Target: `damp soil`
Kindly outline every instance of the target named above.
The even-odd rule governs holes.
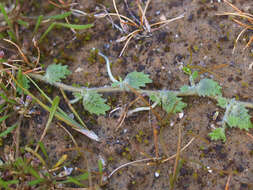
[[[114,76],[124,78],[129,72],[140,71],[149,74],[153,82],[145,88],[150,89],[168,89],[177,90],[183,85],[188,83],[188,76],[182,71],[182,67],[187,65],[200,72],[200,78],[208,77],[214,79],[222,86],[224,96],[253,102],[253,70],[248,67],[253,61],[253,46],[243,50],[252,31],[247,32],[239,41],[233,54],[234,41],[242,29],[227,16],[219,16],[215,14],[234,10],[223,2],[204,0],[152,0],[146,14],[148,21],[153,23],[178,16],[184,13],[184,18],[177,20],[149,34],[144,34],[139,38],[133,38],[129,43],[123,55],[119,56],[124,44],[115,42],[124,35],[106,18],[98,19],[86,17],[72,17],[70,21],[83,24],[94,23],[94,27],[76,34],[67,29],[56,29],[50,32],[46,40],[41,45],[43,63],[47,66],[53,62],[67,65],[73,74],[63,83],[70,84],[77,84],[82,86],[97,87],[110,84],[104,61],[90,50],[95,47],[109,58]],[[192,138],[196,139],[180,154],[179,167],[174,186],[175,190],[204,190],[225,189],[229,174],[233,172],[229,185],[229,190],[248,190],[253,189],[253,141],[245,132],[237,129],[230,129],[226,130],[227,142],[211,141],[207,135],[212,131],[212,126],[217,126],[224,113],[214,102],[206,98],[190,97],[182,99],[188,106],[184,110],[183,119],[176,115],[168,115],[158,107],[154,109],[163,120],[159,122],[152,112],[140,112],[126,118],[119,128],[119,113],[102,116],[91,115],[83,109],[80,102],[75,107],[88,128],[92,130],[101,138],[101,142],[96,142],[77,132],[67,127],[86,156],[86,160],[74,150],[68,151],[74,145],[64,130],[56,125],[56,121],[51,126],[44,140],[45,147],[53,164],[64,154],[68,155],[69,167],[75,168],[73,175],[89,170],[94,175],[93,184],[100,184],[98,173],[98,160],[102,158],[105,162],[104,169],[104,177],[108,175],[116,168],[126,163],[156,156],[156,148],[154,143],[153,126],[158,128],[158,156],[166,158],[176,154],[179,131],[181,127],[181,147],[185,146]],[[124,167],[116,172],[100,186],[101,189],[114,190],[140,190],[149,189],[155,190],[170,189],[175,159],[171,159],[167,162],[142,162]],[[39,139],[48,118],[48,113],[39,108],[42,114],[31,118],[26,118],[21,128],[23,145]],[[103,95],[108,101],[112,108],[124,107],[137,97],[132,93],[108,93]],[[79,0],[77,8],[86,12],[94,12],[105,6],[109,12],[114,12],[113,5],[110,0],[98,1]],[[129,9],[126,8],[124,1],[116,1],[120,13],[129,17],[129,10],[138,15],[136,1],[128,1]],[[249,0],[232,1],[240,10],[253,13],[253,2]],[[40,7],[36,7],[30,14],[36,15],[47,10],[47,2],[42,2]],[[49,94],[62,96],[58,90],[49,86],[39,83]],[[67,113],[71,113],[66,103],[62,97],[60,105]],[[145,105],[140,99],[132,108]],[[219,112],[219,116],[213,119],[215,112]],[[119,23],[116,16],[113,20],[115,24]],[[73,98],[72,94],[66,93],[69,98]]]

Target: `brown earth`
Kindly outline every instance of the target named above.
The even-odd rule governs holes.
[[[235,39],[242,29],[226,16],[215,15],[224,11],[234,11],[227,4],[206,0],[184,0],[178,1],[152,0],[147,12],[147,18],[151,24],[157,22],[163,17],[167,19],[175,17],[185,12],[184,18],[171,23],[145,37],[131,40],[122,57],[118,57],[125,43],[115,43],[122,35],[106,18],[98,19],[83,17],[78,18],[78,24],[94,23],[94,27],[78,34],[75,40],[72,31],[65,29],[60,32],[58,28],[51,32],[46,43],[41,44],[41,50],[46,56],[42,58],[46,65],[51,64],[53,60],[68,65],[73,74],[64,82],[70,85],[74,83],[87,86],[96,87],[110,84],[105,65],[103,61],[91,53],[91,48],[96,48],[110,58],[113,75],[122,78],[128,73],[136,70],[149,74],[154,83],[147,85],[147,89],[170,89],[177,90],[183,85],[188,83],[188,77],[182,70],[182,66],[190,65],[201,73],[200,77],[212,78],[222,86],[224,96],[231,98],[235,97],[243,101],[253,101],[253,84],[252,69],[248,68],[253,61],[252,46],[243,51],[247,40],[252,31],[245,34],[238,43],[234,54],[232,54]],[[229,185],[229,190],[248,190],[253,189],[253,141],[245,132],[237,129],[229,129],[225,132],[228,140],[224,143],[220,141],[210,141],[208,134],[212,131],[211,124],[217,125],[225,111],[221,109],[214,102],[206,98],[191,97],[182,99],[188,106],[184,110],[184,116],[180,120],[178,115],[168,116],[159,106],[155,109],[167,124],[159,127],[158,122],[152,112],[139,112],[130,117],[126,118],[122,126],[117,131],[118,115],[109,118],[109,112],[104,116],[93,116],[84,111],[80,102],[76,107],[85,124],[101,138],[101,142],[95,142],[80,134],[69,129],[86,156],[87,160],[80,156],[74,151],[63,152],[69,147],[73,147],[72,141],[63,130],[55,125],[51,125],[44,141],[52,163],[56,162],[64,153],[68,154],[69,167],[79,168],[85,171],[90,170],[95,176],[98,171],[98,159],[102,157],[106,162],[104,168],[105,176],[121,165],[133,161],[156,156],[152,124],[157,126],[159,130],[158,141],[159,156],[168,157],[177,153],[178,130],[181,126],[181,147],[185,146],[194,136],[195,140],[180,155],[180,168],[174,185],[174,190],[205,190],[224,189],[228,179],[229,173],[233,171]],[[122,168],[105,181],[105,185],[100,189],[117,190],[138,189],[159,190],[171,188],[170,181],[173,171],[175,158],[165,163],[151,163],[143,162]],[[22,132],[23,145],[39,138],[47,121],[48,113],[42,111],[42,115],[23,121]],[[114,109],[129,103],[137,97],[131,93],[109,93],[104,95]],[[95,1],[79,0],[80,5],[74,8],[88,12],[93,12],[104,5],[110,12],[114,12],[112,1]],[[246,12],[253,12],[253,2],[249,0],[234,0],[234,5]],[[124,15],[128,14],[123,1],[116,1],[120,13]],[[31,12],[31,15],[38,15],[38,11],[45,12],[48,3],[44,2],[40,7]],[[136,12],[137,8],[135,1],[130,1],[129,5],[131,10]],[[61,106],[67,113],[71,113],[62,97]],[[220,111],[217,119],[213,121],[213,116],[216,111]],[[93,184],[99,184],[98,178],[93,178]],[[138,101],[135,107],[144,105],[142,101]],[[54,90],[53,95],[60,95],[59,90]],[[113,20],[118,23],[117,16]],[[82,71],[76,72],[78,67]],[[154,175],[159,172],[158,178]],[[75,170],[73,175],[79,171]],[[70,99],[71,94],[67,94]],[[73,17],[73,21],[77,18]]]

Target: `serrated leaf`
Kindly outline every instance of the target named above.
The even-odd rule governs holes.
[[[153,93],[149,95],[150,100],[154,102],[157,102],[159,106],[160,104],[161,106],[161,98],[159,97],[160,96],[154,93]]]
[[[74,92],[72,93],[76,99],[82,99],[83,96],[82,95],[80,92]]]
[[[133,88],[138,89],[140,89],[140,87],[145,87],[146,83],[151,83],[152,81],[149,77],[149,75],[147,74],[142,73],[144,72],[138,72],[134,71],[134,72],[129,73],[124,80],[123,83],[127,83],[129,85]]]
[[[25,89],[29,89],[30,87],[29,82],[30,82],[27,78],[22,72],[20,68],[18,72],[17,79],[18,83],[22,85]],[[17,87],[17,91],[19,95],[20,94],[21,96],[22,92],[22,89],[19,87]]]
[[[192,79],[195,80],[198,78],[198,73],[199,72],[195,71],[191,74]]]
[[[221,95],[221,86],[219,86],[217,82],[216,82],[211,79],[207,79],[205,78],[200,81],[196,87],[197,92],[199,96],[214,96]]]
[[[223,108],[226,108],[227,104],[228,104],[228,100],[226,98],[219,96],[217,100],[218,101],[217,105]]]
[[[114,82],[110,85],[113,87],[120,87],[122,84],[122,82],[116,81],[118,82]]]
[[[106,100],[101,97],[101,95],[96,92],[92,91],[85,91],[83,97],[83,105],[85,109],[91,113],[97,114],[98,115],[103,114],[110,109],[110,108],[111,107],[106,104],[105,103]]]
[[[168,93],[162,93],[161,96],[162,108],[168,113],[173,113],[182,112],[184,107],[185,107],[188,105],[180,100],[182,100],[182,98],[177,97],[174,93],[170,92]]]
[[[62,80],[60,79],[65,79],[67,75],[71,74],[72,73],[68,70],[66,65],[56,64],[52,64],[47,67],[46,73],[44,77],[48,82],[52,84],[54,82],[59,82]]]
[[[250,119],[250,115],[248,114],[248,110],[241,104],[237,102],[234,100],[233,100],[229,103],[231,104],[228,109],[230,109],[225,117],[226,117],[225,120],[229,127],[239,127],[237,128],[248,130],[253,127],[253,126]]]
[[[212,132],[208,134],[211,138],[211,140],[223,140],[224,143],[226,141],[225,130],[224,128],[216,128],[216,129],[212,131]]]
[[[190,90],[190,86],[186,85],[182,85],[184,86],[180,87],[180,92],[184,92],[182,93],[187,92]]]

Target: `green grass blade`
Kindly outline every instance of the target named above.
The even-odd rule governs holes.
[[[5,101],[9,103],[13,104],[17,103],[13,100],[9,99],[2,93],[0,93],[0,97],[5,100]]]
[[[7,60],[5,59],[0,58],[0,63],[7,62]]]
[[[38,29],[43,18],[43,15],[40,15],[37,20],[33,33],[33,36],[37,33]]]
[[[0,9],[4,17],[4,18],[8,25],[11,30],[13,30],[13,24],[9,19],[4,7],[4,4],[0,3]]]
[[[61,181],[61,183],[73,183],[80,186],[85,186],[79,181],[86,180],[87,180],[89,176],[89,174],[90,173],[86,172],[85,173],[78,176],[72,177],[68,177],[68,179],[64,181]]]
[[[17,21],[19,25],[23,26],[24,27],[29,27],[29,23],[19,19]]]
[[[10,29],[11,30],[7,33],[10,35],[11,39],[15,40],[16,42],[16,36],[13,34],[15,34],[13,28],[13,23],[10,21],[8,16],[5,10],[4,5],[5,4],[0,3],[0,10],[2,13],[4,17],[4,18],[8,25]]]
[[[56,96],[53,101],[52,103],[52,107],[50,109],[50,113],[47,125],[50,124],[54,116],[60,100],[61,99],[57,96]]]
[[[65,12],[65,13],[52,16],[51,16],[47,19],[56,20],[63,19],[71,15],[72,14],[71,10],[70,12]]]
[[[83,184],[76,179],[72,177],[68,177],[68,179],[64,181],[60,182],[63,183],[73,183],[78,186],[83,187],[85,187],[84,184]]]
[[[3,187],[5,189],[10,189],[9,186],[9,185],[18,184],[19,182],[19,180],[13,180],[5,181],[0,178],[0,187]]]
[[[33,186],[38,185],[44,181],[44,179],[42,178],[38,178],[40,179],[33,180],[29,182],[28,183],[29,186]]]
[[[58,110],[59,112],[62,116],[63,117],[67,120],[72,123],[77,127],[79,128],[83,128],[86,127],[84,128],[89,129],[85,126],[87,125],[83,125],[83,126],[79,124],[67,115],[62,109],[58,107]],[[34,85],[46,99],[46,100],[52,104],[52,100],[44,93],[34,81],[35,80],[32,80],[28,75],[27,77]]]
[[[6,115],[0,118],[0,123],[7,119],[9,116],[10,115]]]
[[[17,41],[16,38],[16,37],[13,31],[11,30],[7,30],[7,32],[10,37],[13,41]]]
[[[4,110],[5,112],[5,107],[3,107],[7,104],[3,103],[1,104],[0,105],[0,115]]]
[[[1,133],[0,134],[0,138],[1,138],[12,132],[17,126],[17,123],[13,125],[12,126],[7,128],[6,130]]]
[[[64,122],[68,125],[69,125],[75,130],[83,134],[91,139],[96,141],[100,141],[99,137],[92,131],[87,129],[83,128],[83,126],[79,124],[71,118],[64,112],[62,111],[63,113],[56,111],[55,114],[56,118]],[[52,110],[48,107],[48,106],[43,103],[26,89],[19,83],[18,83],[14,77],[13,76],[12,78],[17,85],[24,90],[24,92],[37,102],[41,107],[49,112]],[[27,78],[32,81],[33,84],[36,84],[31,78],[27,75]],[[39,87],[36,85],[37,89]],[[50,100],[49,96],[48,99]]]
[[[50,25],[40,38],[39,41],[40,44],[42,41],[51,30],[55,27],[56,23],[57,22],[54,22],[50,24]]]
[[[49,158],[45,147],[45,146],[43,142],[38,142],[40,148],[42,152],[48,161]]]
[[[32,154],[39,159],[41,163],[45,166],[47,166],[47,165],[44,159],[36,152],[32,149],[30,147],[26,146],[25,148],[25,152],[26,151]],[[34,177],[39,178],[40,178],[39,174],[35,173],[37,172],[29,169],[31,168],[28,168],[28,172],[32,174]]]
[[[56,23],[57,26],[60,26],[68,28],[73,29],[79,30],[86,29],[93,27],[93,24],[79,25],[74,24],[60,23]]]
[[[103,174],[103,164],[101,159],[98,160],[98,165],[99,173],[102,174]]]

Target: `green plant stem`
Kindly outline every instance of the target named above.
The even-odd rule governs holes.
[[[64,90],[72,92],[80,92],[80,93],[84,90],[95,91],[98,93],[105,93],[120,92],[124,92],[128,90],[117,87],[113,87],[107,86],[94,88],[80,87],[75,87],[58,82],[54,82],[50,84],[56,87],[61,88]],[[138,90],[136,89],[137,92],[141,94],[145,94],[147,95],[154,94],[158,95],[162,92],[172,92],[177,96],[183,97],[188,96],[198,96],[197,92],[193,91],[189,91],[185,92],[169,90],[141,90],[143,89]],[[48,83],[46,79],[41,75],[37,74],[29,74],[32,78]],[[236,102],[240,103],[247,108],[253,109],[253,103],[249,102],[244,102],[238,101]],[[206,96],[209,98],[216,101],[218,100],[218,97],[210,96]]]

